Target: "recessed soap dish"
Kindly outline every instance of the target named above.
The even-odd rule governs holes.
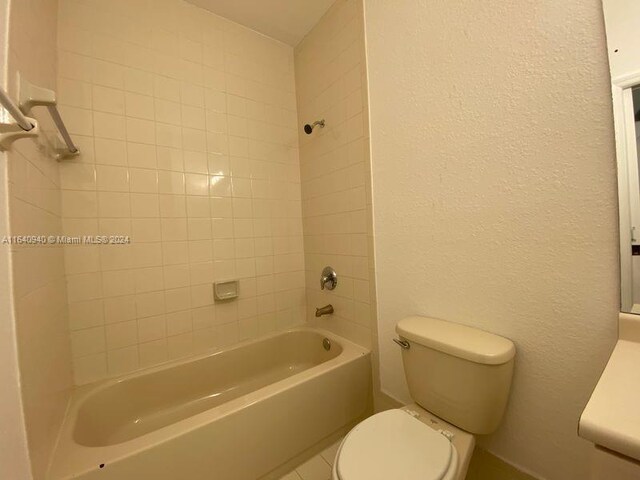
[[[220,301],[225,301],[234,299],[238,297],[239,293],[239,284],[238,280],[231,280],[233,281],[214,282],[214,296],[215,300]]]

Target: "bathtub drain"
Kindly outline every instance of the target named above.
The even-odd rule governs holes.
[[[331,342],[328,338],[324,338],[323,341],[323,346],[326,351],[329,351],[331,348]]]

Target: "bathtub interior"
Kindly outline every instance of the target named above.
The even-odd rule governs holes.
[[[342,352],[342,346],[335,341],[327,351],[323,344],[324,336],[319,333],[310,331],[294,331],[230,350],[213,354],[197,360],[139,375],[109,384],[90,395],[80,406],[73,431],[74,441],[80,445],[91,447],[114,445],[132,439],[187,418],[335,358]]]

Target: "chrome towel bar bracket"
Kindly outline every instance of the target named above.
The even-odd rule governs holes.
[[[29,117],[25,117],[30,123],[30,130],[25,130],[17,123],[0,123],[0,151],[4,151],[8,150],[13,142],[22,138],[37,137],[40,131],[39,125],[35,119]]]
[[[0,151],[8,150],[13,141],[23,138],[33,137],[37,137],[39,133],[39,126],[35,119],[25,116],[23,113],[3,89],[0,89],[0,104],[13,118],[14,122],[8,123],[3,122],[3,115],[0,115]]]

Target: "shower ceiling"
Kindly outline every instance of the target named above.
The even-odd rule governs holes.
[[[318,21],[334,2],[333,0],[200,0],[186,0],[189,2],[281,41],[295,47]]]

